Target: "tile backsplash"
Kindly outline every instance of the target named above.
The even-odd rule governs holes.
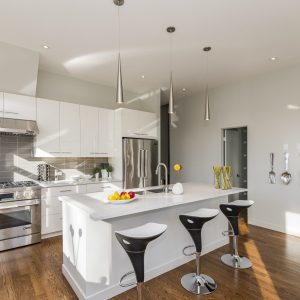
[[[24,136],[6,135],[2,134],[0,137],[0,181],[8,181],[12,180],[16,181],[23,180],[37,180],[37,165],[39,164],[46,163],[59,170],[62,170],[64,174],[64,179],[68,179],[71,175],[82,174],[92,174],[92,170],[102,162],[107,162],[107,158],[36,158],[33,156],[34,152],[34,136]]]

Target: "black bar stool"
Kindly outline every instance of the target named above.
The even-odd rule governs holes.
[[[217,285],[213,279],[205,274],[201,274],[200,265],[200,259],[202,248],[202,242],[201,233],[204,223],[211,220],[217,216],[220,210],[215,209],[211,209],[201,208],[201,209],[188,213],[179,216],[180,220],[187,230],[193,239],[194,245],[188,246],[183,249],[183,254],[187,256],[196,254],[196,273],[192,273],[184,275],[181,280],[182,286],[188,291],[194,294],[209,294],[215,291],[217,287]],[[192,253],[188,254],[186,252],[187,248],[195,247],[196,251]]]
[[[222,232],[224,236],[233,236],[233,254],[224,254],[221,258],[222,262],[228,266],[238,269],[243,269],[252,267],[252,262],[248,258],[244,257],[240,257],[238,251],[238,242],[239,230],[238,219],[239,215],[242,210],[246,209],[254,204],[254,201],[248,200],[238,200],[225,204],[220,204],[220,209],[227,218],[231,226],[232,230]]]
[[[142,293],[141,288],[144,281],[144,256],[146,248],[149,242],[150,242],[157,238],[165,232],[168,226],[164,224],[151,223],[147,223],[147,224],[137,227],[126,230],[120,231],[115,232],[116,237],[128,255],[130,259],[134,269],[134,271],[129,272],[122,276],[120,280],[120,287],[126,287],[131,286],[136,284],[137,286],[138,300],[142,300]],[[134,273],[136,277],[136,282],[130,283],[123,283],[126,277]]]

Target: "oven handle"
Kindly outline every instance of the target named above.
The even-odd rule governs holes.
[[[4,204],[0,204],[0,211],[4,209],[10,209],[23,207],[28,206],[39,205],[40,203],[40,201],[36,200],[32,200],[28,201],[28,200],[19,204],[12,205],[6,204],[6,205],[3,203]]]

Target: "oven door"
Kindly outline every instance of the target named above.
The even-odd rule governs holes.
[[[30,235],[36,233],[40,233],[41,229],[40,210],[40,200],[25,200],[23,201],[17,201],[2,203],[0,203],[0,240],[3,240],[26,235]]]

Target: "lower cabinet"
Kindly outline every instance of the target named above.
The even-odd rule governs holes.
[[[42,235],[51,234],[58,232],[58,233],[62,231],[62,213],[58,213],[60,214],[52,214],[42,215],[42,225],[41,232],[42,230]]]

